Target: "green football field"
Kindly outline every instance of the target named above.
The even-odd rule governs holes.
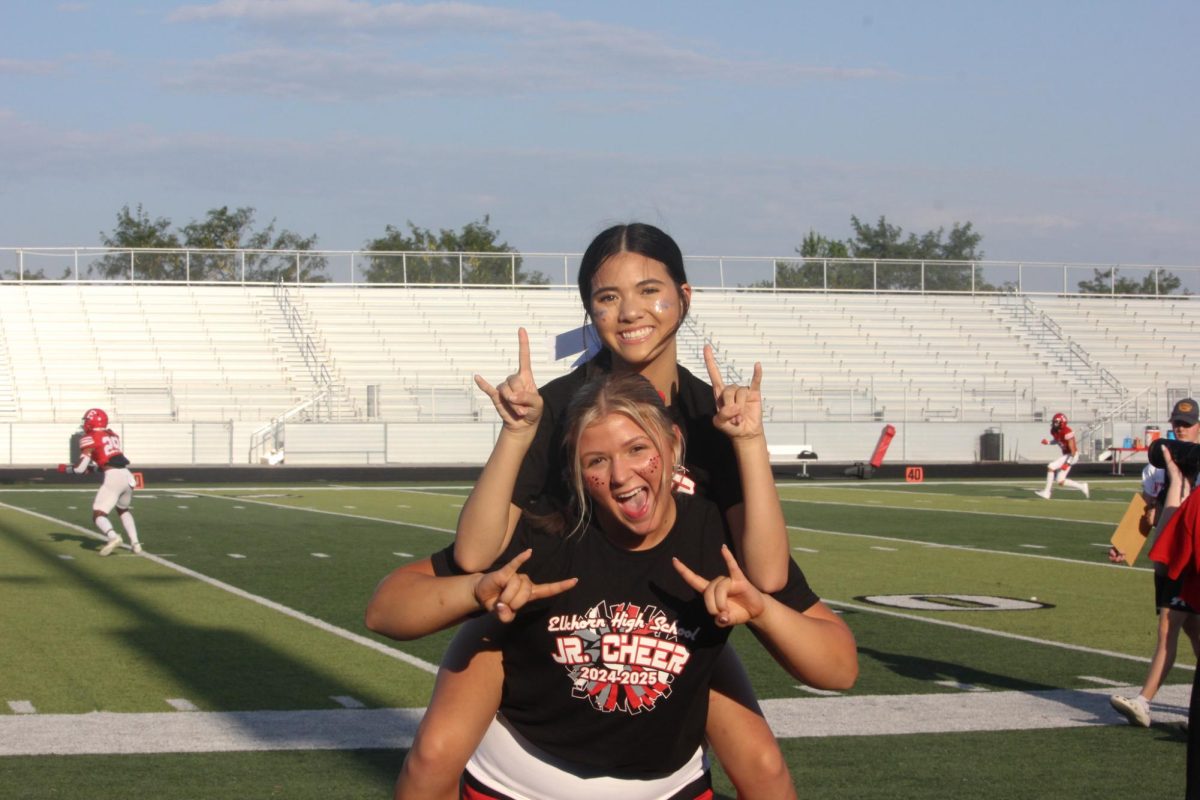
[[[13,487],[0,492],[0,798],[385,798],[424,708],[448,634],[398,644],[366,632],[361,620],[367,599],[383,574],[447,544],[468,485],[291,485],[155,486],[151,472],[133,507],[148,556],[96,557],[100,539],[89,524],[93,487]],[[796,685],[744,630],[735,633],[734,644],[750,671],[803,798],[1031,798],[1174,797],[1183,795],[1186,709],[1195,662],[1188,646],[1153,707],[1155,726],[1133,729],[1107,705],[1110,692],[1137,692],[1154,645],[1152,577],[1143,558],[1134,568],[1108,565],[1107,539],[1138,484],[1131,478],[1092,481],[1092,499],[1064,490],[1048,502],[1033,496],[1034,482],[948,482],[808,481],[780,484],[796,559],[819,594],[848,621],[858,640],[862,673],[855,688],[843,694],[817,693]],[[718,787],[731,796],[729,784],[718,771]]]

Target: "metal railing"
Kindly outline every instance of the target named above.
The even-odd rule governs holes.
[[[257,463],[260,458],[269,457],[284,449],[286,424],[290,421],[298,418],[307,411],[320,408],[322,404],[328,404],[331,388],[325,388],[274,418],[268,423],[252,432],[248,453],[248,463]]]
[[[1129,391],[1117,377],[1106,368],[1094,362],[1090,354],[1072,338],[1068,336],[1060,325],[1041,309],[1037,308],[1029,298],[1023,298],[1023,320],[1028,327],[1033,328],[1029,323],[1030,319],[1053,340],[1066,349],[1069,359],[1065,359],[1068,367],[1078,365],[1086,372],[1091,374],[1095,380],[1115,395],[1119,402],[1128,396]]]
[[[323,399],[315,405],[319,418],[324,411],[324,416],[327,420],[333,416],[332,404],[335,388],[332,376],[311,335],[307,330],[299,311],[291,299],[286,285],[281,282],[277,282],[273,291],[293,341],[300,354],[314,384],[319,388],[314,397]],[[311,405],[310,401],[305,401],[304,406]]]
[[[334,250],[226,250],[82,247],[0,247],[0,281],[234,284],[286,282],[292,284],[378,284],[416,286],[571,286],[576,280],[581,254],[545,252],[519,253]],[[1200,293],[1200,266],[987,260],[955,261],[885,259],[801,258],[794,256],[721,256],[693,255],[685,257],[690,283],[697,287],[761,291],[994,294],[1004,293],[1103,296],[1168,296],[1178,298]],[[1118,293],[1118,286],[1135,290]]]

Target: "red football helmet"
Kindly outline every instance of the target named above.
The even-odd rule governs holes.
[[[1052,430],[1057,430],[1068,423],[1067,417],[1061,413],[1056,413],[1052,418],[1052,422],[1051,426]]]
[[[109,420],[108,416],[104,410],[97,408],[93,408],[86,411],[82,418],[83,430],[86,432],[107,428]]]

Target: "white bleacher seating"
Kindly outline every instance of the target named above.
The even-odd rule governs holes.
[[[327,370],[335,390],[331,407],[338,419],[363,419],[371,394],[378,419],[408,421],[489,419],[490,404],[471,380],[477,372],[495,384],[517,368],[517,327],[529,330],[533,373],[541,384],[569,371],[573,358],[555,359],[553,337],[585,323],[576,290],[539,288],[386,287],[330,284],[287,288],[285,308],[273,286],[30,284],[0,284],[0,419],[69,421],[92,405],[108,405],[127,418],[190,420],[268,420],[306,401],[321,388],[320,369]],[[748,381],[755,361],[763,363],[767,414],[775,421],[899,419],[981,421],[1034,418],[1066,407],[1085,419],[1107,403],[1021,320],[1020,302],[1003,296],[770,293],[697,289],[678,352],[683,365],[703,378],[702,346],[711,342],[726,373]],[[1174,382],[1200,384],[1200,365],[1181,356],[1197,333],[1189,299],[1032,298],[1091,359],[1117,377],[1131,393]]]

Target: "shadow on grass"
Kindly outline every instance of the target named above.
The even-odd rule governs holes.
[[[57,575],[89,594],[91,603],[124,608],[136,623],[118,632],[131,655],[174,680],[187,693],[184,698],[200,708],[243,711],[341,708],[333,696],[351,696],[368,708],[385,708],[388,702],[292,656],[241,630],[219,627],[200,627],[183,621],[158,608],[150,608],[132,593],[123,590],[117,581],[84,568],[79,562],[58,557],[15,529],[9,540],[43,563],[47,575]],[[344,757],[359,762],[354,770],[378,772],[373,780],[391,786],[406,750],[345,750]],[[82,550],[95,552],[103,542],[82,534],[58,531],[48,534],[56,543],[77,542]],[[191,581],[185,576],[168,576],[160,580]],[[239,726],[238,714],[229,715],[229,724]],[[253,726],[245,724],[245,733],[253,736]]]
[[[965,685],[1016,691],[1046,691],[1061,688],[1047,683],[1031,681],[958,663],[907,654],[890,652],[861,646],[857,649],[861,656],[868,656],[897,675],[920,682],[948,681]]]

